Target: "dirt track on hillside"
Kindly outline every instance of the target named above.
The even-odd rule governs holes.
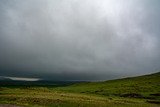
[[[22,107],[20,106],[13,105],[7,104],[0,104],[0,107]]]

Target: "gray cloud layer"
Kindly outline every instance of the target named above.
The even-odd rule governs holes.
[[[160,69],[160,42],[159,44],[160,36],[160,1],[158,0],[84,0],[25,0],[1,0],[0,3],[0,75],[10,76],[39,77],[64,80],[103,79],[110,79],[115,77],[119,77],[123,75],[134,75],[148,73]]]

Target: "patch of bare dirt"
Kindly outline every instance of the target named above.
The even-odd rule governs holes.
[[[7,104],[0,104],[0,107],[22,107],[20,106],[13,105]]]
[[[133,93],[129,93],[125,94],[122,94],[121,97],[125,97],[136,98],[144,98],[141,94]]]

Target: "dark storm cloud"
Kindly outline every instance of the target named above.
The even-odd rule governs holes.
[[[160,69],[160,42],[159,44],[160,36],[160,12],[160,1],[158,0],[104,0],[100,1],[96,0],[29,0],[25,1],[19,0],[1,0],[0,3],[0,75],[6,76],[35,77],[49,78],[63,80],[80,80],[109,79],[119,77],[125,75],[135,75],[152,72],[156,70]]]

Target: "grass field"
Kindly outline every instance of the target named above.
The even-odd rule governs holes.
[[[149,75],[123,79],[113,80],[102,82],[93,82],[75,83],[71,85],[65,86],[55,86],[45,85],[41,86],[31,85],[33,86],[25,85],[1,85],[0,90],[0,103],[3,104],[8,104],[24,106],[29,107],[46,107],[44,106],[51,107],[160,107],[160,73],[156,73],[156,74]]]

